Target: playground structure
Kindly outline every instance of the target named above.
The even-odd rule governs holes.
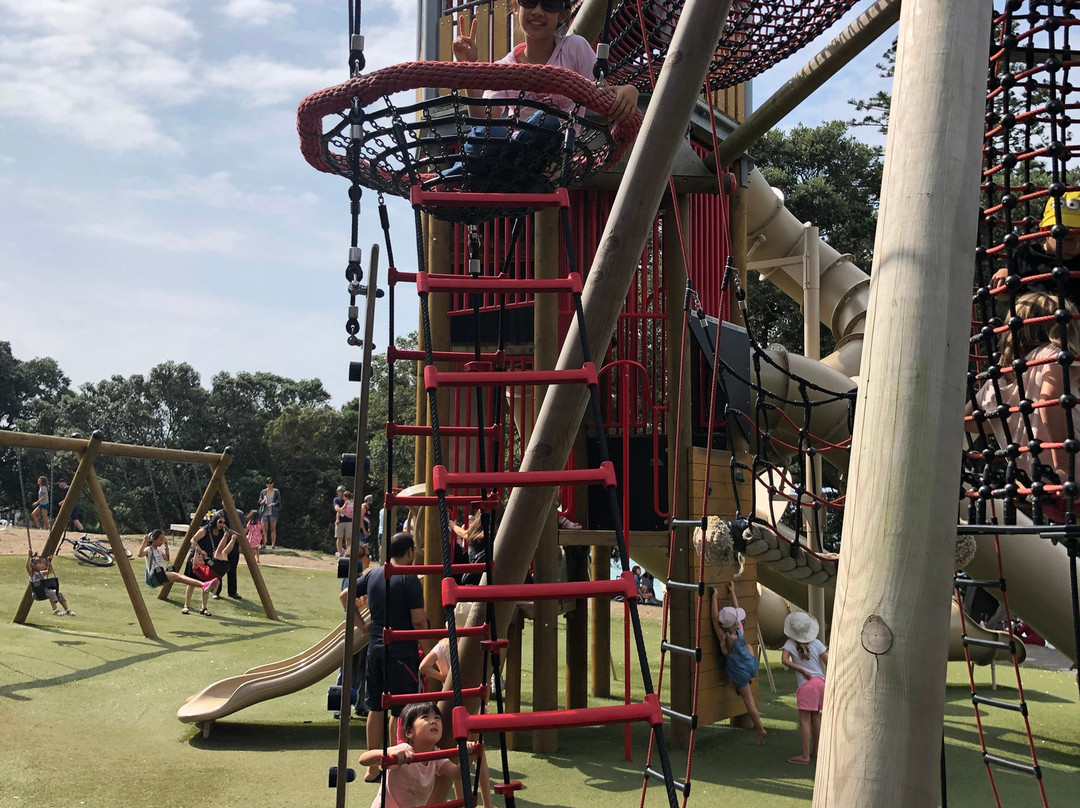
[[[713,512],[731,521],[760,580],[825,616],[824,598],[810,603],[804,582],[837,587],[828,706],[815,805],[924,805],[936,800],[942,680],[922,674],[947,658],[951,623],[958,623],[964,655],[1023,654],[1013,639],[978,635],[958,611],[947,617],[956,529],[959,430],[966,340],[970,256],[983,108],[989,3],[883,2],[861,30],[880,33],[891,14],[901,16],[896,83],[873,281],[791,215],[758,173],[742,162],[726,175],[739,150],[707,163],[718,137],[748,146],[737,92],[709,82],[708,104],[697,93],[717,61],[728,4],[651,4],[619,29],[626,3],[605,20],[603,2],[584,2],[573,27],[592,40],[603,26],[613,47],[609,76],[646,84],[654,52],[668,56],[655,88],[616,195],[608,194],[613,173],[579,172],[558,213],[539,209],[524,232],[534,246],[519,248],[520,230],[491,216],[515,216],[544,200],[472,189],[460,218],[437,175],[454,160],[447,146],[461,136],[464,107],[451,95],[443,134],[411,153],[403,127],[387,127],[398,144],[360,154],[341,133],[362,123],[342,111],[336,135],[313,148],[313,122],[331,108],[301,108],[303,152],[316,167],[410,197],[417,209],[418,273],[399,273],[388,243],[391,285],[416,280],[425,308],[422,351],[387,358],[417,362],[423,385],[416,424],[387,431],[417,440],[417,482],[426,482],[426,494],[391,494],[387,504],[426,506],[420,529],[427,563],[450,569],[446,506],[487,507],[485,458],[503,462],[523,482],[556,481],[591,464],[588,449],[606,446],[608,428],[623,437],[618,475],[622,503],[604,524],[582,485],[513,487],[488,550],[487,580],[500,603],[495,609],[472,608],[467,627],[505,627],[530,562],[541,592],[574,593],[555,603],[536,603],[533,751],[553,750],[558,713],[556,615],[567,611],[567,664],[577,673],[564,701],[569,712],[586,709],[585,660],[590,659],[592,693],[606,696],[608,631],[604,582],[611,545],[627,560],[622,531],[635,558],[668,583],[661,679],[669,656],[671,738],[693,744],[693,726],[740,710],[718,694],[699,703],[706,668],[692,666],[686,650],[707,656],[710,633],[700,631],[704,587],[731,574],[694,558],[689,529]],[[690,276],[701,312],[737,321],[733,290],[743,288],[749,253],[760,273],[805,305],[806,320],[831,327],[839,349],[825,360],[762,350],[742,413],[753,427],[743,432],[732,387],[741,374],[716,326],[708,365],[675,350],[687,326],[677,320]],[[1069,588],[1075,571],[1076,537],[1030,524],[1004,505],[1017,530],[993,530],[984,512],[969,519],[980,546],[968,572],[989,587],[1009,576],[1008,600],[1038,631],[1075,658]],[[554,383],[541,395],[519,390],[510,374],[495,394],[470,398],[467,388],[486,386],[493,372],[569,372],[610,353],[615,379],[603,390],[611,409],[588,414],[584,390]],[[815,545],[821,495],[804,432],[821,446],[847,448],[827,456],[848,482],[842,565]],[[508,277],[556,282],[591,260],[576,312],[535,299],[499,300],[499,284],[468,286],[473,267],[498,266]],[[455,644],[454,720],[469,726],[528,728],[528,718],[513,711],[473,725],[463,714],[462,691],[487,680],[479,637]],[[655,440],[662,421],[667,464],[639,497],[630,434]],[[459,14],[431,14],[422,30],[423,55],[444,57],[455,27],[470,24],[473,4],[451,5]],[[802,482],[769,484],[757,472],[786,441],[802,459]],[[504,4],[476,5],[487,51],[505,50],[511,40]],[[416,71],[413,78],[459,88],[496,82],[498,72],[444,65],[441,73]],[[424,584],[431,622],[457,636],[451,600],[431,577]],[[369,77],[318,96],[340,100],[408,86]],[[988,163],[989,219],[1016,206],[993,180],[1002,167]],[[416,107],[418,139],[440,129],[434,103]],[[587,529],[558,532],[552,507],[556,497]],[[982,504],[1033,492],[989,484],[976,493]],[[700,405],[724,388],[723,449],[715,448],[716,407]],[[869,726],[899,703],[919,703],[918,713],[890,724]],[[1025,205],[1060,197],[1069,183],[1057,172],[1055,193],[1025,191]],[[437,378],[468,361],[452,393],[439,396]],[[837,682],[865,682],[856,708],[839,695]],[[792,531],[780,519],[790,503],[809,517]],[[446,483],[452,474],[466,475],[471,491],[453,498]],[[667,388],[633,380],[638,365],[669,382]],[[984,747],[984,762],[1037,773],[1038,765],[996,760]],[[768,102],[744,126],[756,127],[781,109]],[[506,399],[511,413],[507,425],[484,422]],[[568,582],[557,581],[559,543],[566,549]],[[670,799],[687,785],[661,772]],[[714,107],[727,105],[732,114],[718,133]],[[596,162],[607,164],[618,152],[618,134]],[[1014,246],[1006,240],[978,257],[1001,256]],[[1013,23],[1014,5],[994,22],[1003,31]],[[504,331],[518,336],[517,352],[503,344]],[[574,547],[591,546],[591,570]],[[711,501],[731,479],[727,502]],[[459,291],[456,303],[430,293]],[[559,245],[569,229],[581,240]],[[919,749],[897,762],[898,748]],[[736,272],[718,272],[729,257]]]
[[[56,552],[74,509],[84,489],[88,489],[94,502],[113,557],[143,634],[147,638],[158,638],[143,596],[141,578],[133,571],[94,467],[95,457],[109,455],[172,462],[205,464],[211,471],[211,477],[173,562],[182,570],[193,537],[201,525],[202,517],[213,504],[215,496],[219,496],[234,530],[242,530],[242,525],[225,478],[225,472],[231,462],[231,453],[228,448],[220,454],[156,447],[140,446],[104,441],[100,432],[95,432],[89,439],[39,435],[0,430],[0,443],[16,450],[35,449],[73,452],[80,460],[72,478],[68,494],[53,521],[45,545],[37,551],[40,556],[51,556]],[[276,620],[276,611],[265,583],[247,542],[238,542],[267,618]],[[13,619],[17,623],[25,622],[33,600],[29,584]],[[170,581],[159,589],[158,599],[166,599],[172,585]]]

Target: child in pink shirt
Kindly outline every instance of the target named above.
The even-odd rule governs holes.
[[[386,791],[385,808],[417,808],[429,804],[436,777],[445,775],[452,778],[457,799],[461,799],[463,795],[460,766],[452,759],[422,761],[414,760],[414,754],[435,751],[443,733],[441,712],[433,702],[408,704],[403,710],[399,722],[405,742],[388,747],[386,755],[396,759],[396,764],[387,769],[384,780],[372,803],[372,808],[381,808],[384,787]],[[486,761],[480,752],[479,791],[485,808],[492,808]],[[379,765],[382,760],[382,749],[371,749],[360,755],[359,764],[369,767]],[[470,754],[478,754],[476,744],[469,743]]]

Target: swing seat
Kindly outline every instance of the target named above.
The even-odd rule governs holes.
[[[59,590],[59,583],[57,577],[51,577],[46,579],[30,581],[30,585],[33,598],[36,601],[43,601],[48,599],[48,590]]]
[[[315,169],[344,176],[371,190],[410,199],[412,190],[492,194],[493,198],[483,208],[425,202],[422,209],[439,219],[460,223],[477,223],[499,217],[517,217],[536,209],[513,198],[518,194],[548,194],[560,187],[576,187],[619,161],[636,136],[642,120],[639,112],[623,123],[611,124],[602,116],[614,100],[614,91],[567,69],[545,65],[432,62],[403,63],[355,78],[307,97],[298,108],[298,128],[303,156]],[[443,87],[455,88],[448,94],[397,106],[391,94]],[[472,99],[461,92],[490,90],[517,92],[516,98]],[[569,112],[536,97],[555,95],[570,99],[575,106]],[[499,117],[506,105],[518,109],[517,117]]]

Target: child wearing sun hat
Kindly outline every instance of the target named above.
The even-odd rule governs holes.
[[[1080,191],[1067,191],[1059,199],[1047,198],[1039,228],[1044,232],[1043,242],[1026,241],[1018,246],[1009,259],[1009,267],[1002,267],[995,272],[991,281],[991,287],[1001,287],[1008,275],[1013,274],[1023,279],[1036,276],[1049,276],[1042,280],[1026,282],[1020,291],[1042,291],[1056,295],[1058,290],[1057,280],[1051,276],[1055,267],[1062,265],[1071,275],[1064,279],[1065,298],[1080,306],[1080,276],[1071,273],[1080,273]]]
[[[818,639],[819,623],[811,614],[797,610],[788,615],[784,624],[784,633],[788,639],[783,646],[782,664],[795,672],[797,686],[796,695],[802,744],[802,753],[787,759],[792,763],[809,764],[816,752],[820,730],[820,712],[822,708],[825,688],[825,672],[828,657],[826,646]]]
[[[759,660],[749,649],[744,637],[742,622],[746,616],[745,610],[739,607],[734,584],[729,582],[727,586],[731,606],[719,607],[720,593],[710,588],[712,597],[711,614],[713,627],[720,644],[720,661],[728,677],[743,701],[758,733],[758,745],[764,744],[767,733],[763,726],[753,695],[750,684],[757,675],[759,668]]]

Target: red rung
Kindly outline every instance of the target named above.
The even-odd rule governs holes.
[[[594,386],[597,382],[595,366],[589,361],[579,369],[563,370],[523,370],[487,372],[483,371],[454,372],[448,371],[441,371],[430,365],[424,367],[424,388],[430,391],[439,387],[495,386],[504,387],[516,384],[530,385],[579,383]]]
[[[424,350],[414,349],[402,349],[390,346],[387,350],[387,359],[389,363],[397,360],[426,361],[426,355]],[[472,362],[476,360],[476,352],[432,351],[433,361],[458,363]],[[479,358],[483,361],[491,362],[494,367],[503,367],[505,363],[505,351],[500,350],[493,352],[482,352]]]
[[[540,712],[514,713],[470,714],[465,707],[455,707],[452,712],[454,737],[459,740],[467,738],[471,732],[489,733],[521,730],[554,729],[604,725],[642,721],[654,726],[663,723],[659,700],[656,694],[647,694],[641,703]]]
[[[511,781],[507,782],[493,783],[492,790],[497,794],[504,796],[506,796],[518,791],[524,790],[524,787],[521,781]]]
[[[493,366],[490,362],[482,361],[473,361],[465,364],[464,369],[467,372],[473,373],[491,371]]]
[[[483,649],[488,651],[505,649],[509,647],[508,639],[504,638],[500,638],[498,639],[481,640],[481,645]]]
[[[450,488],[475,487],[525,487],[600,484],[613,487],[616,483],[613,464],[609,461],[605,461],[596,469],[566,469],[558,471],[463,472],[451,473],[443,466],[439,465],[432,468],[433,485],[436,490],[446,490]]]
[[[565,188],[558,188],[552,193],[488,193],[453,191],[441,191],[423,190],[418,184],[411,187],[410,201],[413,206],[464,207],[492,207],[515,208],[558,207],[569,208],[570,204],[568,192]]]
[[[576,599],[620,594],[634,599],[637,592],[632,572],[624,572],[617,578],[605,581],[580,581],[545,583],[517,584],[461,585],[449,577],[442,580],[443,606],[454,606],[460,602],[494,602],[567,599]]]
[[[444,575],[444,569],[442,564],[411,565],[396,565],[388,561],[383,567],[383,575],[386,580],[396,575]],[[463,564],[450,564],[451,574],[483,574],[486,570],[486,563],[465,563]]]
[[[418,495],[402,496],[398,493],[387,493],[385,497],[385,508],[389,509],[395,506],[418,507],[438,506],[439,498],[435,495]],[[468,506],[474,509],[489,511],[495,510],[501,503],[497,500],[484,500],[474,495],[445,495],[444,500],[447,506]]]
[[[579,273],[569,273],[565,278],[538,279],[532,278],[509,278],[503,275],[474,277],[466,275],[432,274],[425,271],[415,273],[417,288],[419,293],[440,292],[471,293],[476,292],[499,293],[529,293],[568,292],[578,294],[582,291],[582,282]]]
[[[393,706],[431,701],[436,702],[453,699],[454,691],[442,691],[440,692],[428,692],[397,694],[382,693],[382,707],[384,711]],[[486,695],[487,688],[482,685],[475,687],[462,689],[462,696],[466,698],[480,698]]]
[[[389,439],[397,435],[420,437],[431,437],[434,429],[430,426],[403,425],[388,421],[386,425],[386,434]],[[463,438],[477,438],[478,429],[474,426],[440,426],[440,435],[444,437]],[[502,431],[501,425],[490,425],[483,428],[483,437],[488,438],[499,438]]]
[[[384,627],[382,637],[384,646],[396,641],[434,639],[441,639],[449,636],[449,630],[445,628],[413,629],[404,630]],[[464,626],[455,628],[458,637],[481,636],[488,636],[488,624],[470,627]]]

